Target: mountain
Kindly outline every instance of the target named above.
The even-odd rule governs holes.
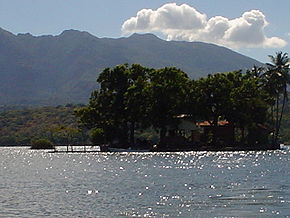
[[[162,40],[151,34],[134,34],[127,38],[112,39],[110,38],[98,38],[88,33],[74,30],[67,30],[56,36],[49,35],[36,37],[28,33],[15,35],[7,31],[0,28],[0,105],[22,104],[51,105],[71,103],[83,103],[87,102],[91,91],[97,87],[96,78],[98,74],[105,68],[125,63],[139,63],[148,67],[160,68],[166,66],[175,66],[187,72],[190,77],[195,78],[207,75],[208,73],[232,71],[241,69],[250,68],[254,65],[262,65],[257,61],[226,48],[211,44],[196,42],[188,42],[166,41]]]

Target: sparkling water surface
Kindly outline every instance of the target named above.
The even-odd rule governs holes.
[[[43,216],[58,217],[180,217],[290,217],[290,182],[289,159],[290,150],[251,152],[196,152],[162,153],[51,153],[45,151],[36,151],[25,148],[0,148],[0,217],[39,217]]]

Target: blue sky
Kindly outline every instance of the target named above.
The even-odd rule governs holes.
[[[146,0],[50,0],[0,0],[0,27],[16,34],[29,32],[34,35],[57,35],[67,29],[85,30],[98,37],[112,37],[116,38],[136,32],[154,32],[164,39],[198,41],[209,42],[222,45],[263,62],[268,62],[267,54],[273,54],[277,51],[290,52],[290,0],[282,0],[278,1],[270,0],[203,0],[181,1]],[[252,26],[247,26],[247,22],[253,21]],[[223,35],[217,38],[215,32]],[[142,8],[144,13],[137,14]]]

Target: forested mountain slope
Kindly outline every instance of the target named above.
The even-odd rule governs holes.
[[[95,81],[98,74],[102,69],[125,63],[139,63],[148,67],[160,68],[166,66],[175,66],[183,70],[192,78],[197,78],[215,72],[223,72],[236,70],[250,68],[254,65],[262,65],[257,61],[237,53],[229,49],[211,44],[196,42],[186,42],[166,41],[162,40],[151,34],[147,34],[143,35],[135,34],[127,38],[112,39],[108,38],[98,38],[86,32],[82,32],[74,30],[68,30],[57,36],[42,36],[36,37],[29,34],[21,34],[15,35],[0,28],[0,105],[18,104],[31,105],[54,105],[70,103],[86,103],[92,90],[98,86]]]

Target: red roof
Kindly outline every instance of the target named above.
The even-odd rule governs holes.
[[[202,122],[197,122],[196,125],[202,127],[211,126],[209,122],[208,121],[204,121]],[[224,126],[229,124],[229,122],[225,120],[221,120],[223,121],[218,121],[218,126]]]

